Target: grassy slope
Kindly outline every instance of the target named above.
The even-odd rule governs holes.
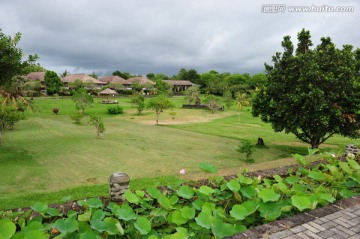
[[[262,123],[259,119],[253,119],[248,111],[241,112],[240,117],[236,111],[211,114],[207,111],[175,109],[177,113],[175,122],[183,123],[190,120],[189,115],[193,118],[204,119],[211,117],[220,118],[208,123],[198,123],[167,126],[153,126],[154,114],[146,111],[141,117],[136,115],[128,99],[119,99],[126,112],[120,116],[110,116],[105,113],[108,105],[96,104],[84,112],[88,114],[103,115],[106,128],[105,139],[101,140],[96,138],[95,129],[87,124],[88,117],[84,118],[82,126],[73,124],[68,115],[77,113],[71,100],[35,99],[35,105],[40,110],[35,113],[30,113],[27,119],[18,123],[14,132],[4,134],[4,144],[0,149],[0,191],[1,209],[20,205],[24,207],[24,198],[36,200],[52,201],[66,194],[90,196],[107,194],[107,180],[111,173],[121,171],[126,172],[132,178],[134,187],[140,188],[147,181],[140,178],[155,178],[161,176],[163,178],[153,180],[153,184],[168,180],[173,181],[181,168],[185,168],[188,174],[182,179],[192,179],[206,176],[198,169],[198,163],[206,161],[219,168],[219,174],[236,173],[249,166],[237,159],[243,157],[236,151],[240,139],[246,138],[255,141],[258,136],[263,137],[268,147],[256,150],[254,157],[257,164],[249,167],[262,168],[292,163],[288,158],[293,153],[306,153],[306,145],[301,144],[292,136],[273,132],[270,126]],[[328,147],[349,143],[348,139],[337,137],[330,141]],[[160,122],[174,122],[165,111]],[[172,98],[178,108],[182,104],[183,98]],[[59,115],[53,115],[51,111],[55,106],[60,108]],[[55,193],[60,190],[66,190],[61,193]]]

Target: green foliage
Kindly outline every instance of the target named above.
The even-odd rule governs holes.
[[[21,33],[16,33],[14,37],[8,36],[3,33],[1,28],[0,30],[0,53],[1,51],[0,58],[0,86],[4,85],[5,86],[9,86],[14,78],[18,75],[20,75],[23,69],[23,64],[22,60],[23,54],[22,49],[18,48],[17,46],[21,38]]]
[[[63,84],[61,80],[58,76],[56,72],[52,71],[46,71],[45,75],[44,80],[46,87],[47,93],[50,95],[56,94],[60,92],[60,88]]]
[[[204,162],[202,162],[202,164],[201,162],[199,166],[204,172],[209,173],[215,173],[217,172],[217,168],[216,168],[212,165],[208,163]]]
[[[198,85],[194,85],[185,90],[184,94],[186,95],[186,99],[188,103],[188,104],[192,104],[193,101],[196,105],[196,102],[200,100],[200,96],[199,87]]]
[[[14,127],[15,123],[25,118],[22,112],[9,106],[6,106],[0,105],[0,145],[2,145],[2,137],[3,133],[7,130],[12,130]]]
[[[177,113],[174,111],[170,111],[169,114],[172,118],[173,119],[175,119],[175,117]]]
[[[242,153],[246,155],[246,160],[249,162],[253,162],[253,160],[251,160],[251,156],[253,153],[255,146],[256,145],[252,144],[250,140],[242,140],[244,141],[240,144],[238,148],[238,152]]]
[[[256,177],[252,178],[240,174],[228,181],[220,177],[209,186],[203,185],[199,187],[184,185],[172,186],[170,190],[161,191],[156,188],[149,188],[145,191],[126,191],[124,195],[124,202],[120,205],[111,202],[106,206],[99,198],[93,198],[76,202],[82,209],[77,212],[70,210],[65,215],[60,214],[58,210],[43,203],[35,203],[28,212],[0,212],[0,233],[1,238],[22,237],[26,233],[30,233],[37,238],[47,238],[51,235],[61,238],[67,237],[82,238],[110,238],[114,237],[139,238],[187,238],[191,239],[200,238],[222,238],[234,235],[256,225],[273,221],[279,218],[312,209],[331,203],[338,199],[360,194],[360,182],[359,173],[354,170],[360,167],[356,161],[341,162],[336,159],[329,159],[332,161],[306,169],[300,168],[282,177],[276,175],[271,178],[261,180]],[[329,166],[336,168],[344,177],[340,180],[334,180],[334,170],[329,170]],[[314,180],[309,174],[313,175],[318,174],[329,175],[323,180]],[[33,210],[40,214],[36,220],[29,218]]]
[[[171,95],[173,93],[172,88],[172,86],[171,85],[166,83],[163,79],[156,79],[156,84],[155,86],[157,90],[157,94],[163,94],[167,95],[165,94]]]
[[[80,114],[83,114],[85,109],[87,106],[91,106],[93,102],[94,101],[92,96],[91,95],[87,93],[86,89],[82,88],[80,88],[78,89],[73,91],[72,99],[75,103],[75,106],[78,110]]]
[[[115,105],[117,106],[109,106],[107,109],[108,114],[116,114],[114,115],[119,114],[123,114],[123,108],[121,106]]]
[[[155,111],[157,117],[156,118],[156,124],[158,124],[159,120],[159,115],[165,110],[171,108],[175,107],[174,106],[170,100],[164,95],[159,95],[151,99],[150,100],[147,105],[147,108]]]
[[[220,109],[218,108],[220,107],[219,104],[218,98],[214,95],[207,95],[205,100],[205,104],[206,103],[208,108],[210,109],[211,113],[215,113],[215,112]]]
[[[84,114],[77,112],[79,113],[73,114],[75,115],[70,115],[70,118],[75,121],[76,124],[81,124],[81,122],[82,118],[83,120]]]
[[[103,133],[105,132],[105,128],[102,118],[98,116],[92,115],[90,115],[90,124],[95,126],[96,130],[97,130],[97,134],[98,138],[103,138]]]
[[[263,121],[271,123],[274,130],[278,132],[292,133],[301,141],[310,144],[312,148],[316,148],[336,133],[346,137],[355,138],[360,138],[360,121],[358,112],[360,108],[360,90],[359,77],[360,48],[354,51],[352,46],[344,45],[342,49],[338,49],[329,37],[323,37],[320,44],[313,49],[311,39],[310,32],[303,29],[298,35],[298,45],[294,54],[294,47],[289,36],[285,36],[281,44],[284,51],[273,56],[273,66],[266,65],[267,81],[266,85],[255,94],[253,105],[253,116],[260,116]]]
[[[74,89],[75,90],[82,88],[84,88],[86,85],[87,84],[79,79],[77,79],[73,82],[69,83],[70,88]]]
[[[146,106],[145,104],[145,100],[144,96],[140,95],[137,92],[135,95],[134,93],[131,99],[132,103],[134,103],[135,106],[137,110],[137,114],[140,115],[142,113]]]
[[[116,71],[115,71],[111,74],[114,76],[118,76],[126,80],[132,77],[133,77],[130,73],[126,72],[121,72],[118,70]]]

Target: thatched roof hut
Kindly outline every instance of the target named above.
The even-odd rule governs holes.
[[[106,95],[113,95],[118,94],[116,91],[109,88],[107,88],[102,91],[97,94]]]
[[[118,83],[123,84],[125,83],[126,85],[127,81],[128,80],[123,79],[122,77],[116,76],[109,76],[105,77],[99,78],[100,81],[108,83]]]
[[[127,81],[133,83],[137,83],[142,85],[146,84],[155,85],[156,83],[152,81],[145,77],[141,76],[137,77],[133,77],[128,79]]]
[[[96,84],[97,85],[106,85],[107,83],[94,78],[86,74],[71,74],[62,78],[62,81],[65,83],[71,83],[77,81],[75,80],[79,80],[83,82],[91,82]]]
[[[40,82],[44,82],[45,72],[32,72],[30,73],[25,76],[24,77],[25,80],[29,80],[34,81],[39,80]]]

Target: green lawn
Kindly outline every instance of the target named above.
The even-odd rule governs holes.
[[[160,117],[160,126],[155,126],[155,114],[147,110],[140,116],[136,115],[136,110],[132,108],[129,98],[117,98],[124,109],[126,114],[115,116],[106,114],[107,105],[96,103],[85,110],[86,115],[95,114],[103,116],[106,129],[104,139],[96,139],[96,129],[88,124],[89,116],[85,117],[81,125],[75,125],[69,116],[77,112],[71,99],[34,98],[34,102],[37,112],[27,112],[27,118],[16,125],[14,131],[4,133],[4,144],[0,148],[0,209],[22,206],[27,206],[34,201],[39,200],[53,202],[66,195],[71,194],[78,198],[103,195],[107,194],[107,181],[112,172],[125,172],[130,176],[133,188],[142,188],[148,183],[154,185],[181,179],[197,179],[207,176],[198,168],[199,162],[208,162],[219,168],[219,174],[231,174],[241,172],[244,168],[259,169],[294,163],[290,158],[292,153],[307,153],[307,145],[300,143],[294,136],[273,132],[270,126],[252,117],[248,107],[240,113],[235,107],[229,110],[213,114],[204,110],[180,109],[181,105],[185,102],[183,97],[173,97],[172,100],[176,106],[174,111],[178,112],[173,120],[166,110]],[[249,165],[240,160],[245,157],[236,151],[241,139],[251,139],[255,144],[257,137],[263,137],[267,147],[257,148],[253,156],[257,164]],[[336,152],[343,149],[345,144],[360,142],[340,137],[335,137],[325,143],[324,148]],[[187,171],[186,176],[180,176],[178,171],[184,167]],[[60,110],[57,116],[51,112],[57,106]]]

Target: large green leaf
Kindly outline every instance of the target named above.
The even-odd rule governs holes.
[[[265,188],[260,191],[258,195],[262,199],[264,203],[271,201],[272,202],[279,200],[279,199],[281,195],[275,192],[274,190]]]
[[[120,209],[118,209],[115,213],[116,216],[120,219],[127,221],[129,221],[136,218],[136,215],[133,210],[129,205],[125,204],[123,204]]]
[[[48,208],[46,212],[46,214],[50,215],[51,216],[60,216],[58,217],[62,216],[62,212],[61,214],[57,208]]]
[[[100,234],[94,231],[88,231],[80,234],[80,239],[101,239],[101,236],[99,235]]]
[[[246,185],[248,186],[244,186],[240,188],[240,193],[241,191],[242,195],[249,199],[251,199],[255,197],[257,193],[255,189],[253,188],[255,187],[250,186]]]
[[[240,190],[240,186],[239,182],[234,179],[230,180],[228,183],[227,181],[227,186],[230,190],[234,192],[238,192]]]
[[[166,196],[162,195],[157,198],[157,199],[159,203],[163,208],[167,209],[171,209],[172,207],[170,200]]]
[[[185,233],[181,232],[177,232],[175,233],[172,235],[171,235],[170,239],[187,239],[190,237]]]
[[[162,194],[159,189],[158,189],[154,187],[149,187],[151,188],[147,188],[146,191],[152,198],[156,199],[160,196],[162,195]]]
[[[182,217],[189,220],[194,218],[195,216],[195,210],[194,208],[185,206],[186,207],[181,208],[180,210]]]
[[[124,235],[124,230],[121,225],[119,221],[120,220],[118,220],[114,218],[108,217],[104,219],[104,221],[106,224],[107,229],[106,232],[110,235]]]
[[[134,224],[135,228],[140,232],[140,234],[144,235],[148,234],[151,230],[151,222],[145,217],[138,217],[135,223]]]
[[[24,239],[48,239],[49,237],[49,235],[44,233],[45,232],[37,230],[34,230],[30,231],[24,232]]]
[[[312,207],[312,203],[309,197],[305,196],[293,195],[291,198],[292,205],[299,209],[299,211],[302,211],[306,209],[311,209]]]
[[[258,208],[258,209],[260,212],[260,216],[266,220],[267,221],[273,221],[277,219],[277,218],[281,216],[281,211],[282,205],[277,202],[268,202],[266,203],[261,203]]]
[[[91,214],[92,215],[90,210],[87,211],[82,214],[80,214],[78,215],[78,219],[79,223],[81,221],[85,222],[83,221],[90,221],[91,218]]]
[[[34,203],[31,207],[33,210],[41,213],[46,213],[46,212],[48,209],[48,205],[44,203],[39,202],[35,202],[37,203]]]
[[[217,172],[217,169],[212,165],[208,163],[204,162],[202,162],[202,164],[201,162],[199,166],[204,172],[209,173],[213,173]]]
[[[215,219],[212,225],[212,231],[216,238],[222,238],[234,235],[237,232],[235,226],[231,224],[227,223],[225,223],[221,220],[217,219]]]
[[[0,220],[0,238],[3,239],[9,239],[15,234],[16,230],[16,225],[12,222],[6,219],[2,220]]]
[[[68,218],[64,219],[64,218],[62,219],[58,219],[54,224],[54,225],[58,231],[59,230],[62,233],[70,233],[76,231],[78,228],[78,221],[76,219],[72,218]]]
[[[352,168],[356,170],[360,170],[360,165],[354,160],[350,159],[346,160],[348,161],[348,163],[351,167]]]
[[[87,202],[88,206],[91,208],[101,208],[103,207],[103,203],[100,199],[96,198],[90,198],[92,199],[88,199]]]
[[[29,222],[27,226],[23,228],[23,231],[27,232],[25,231],[38,230],[43,230],[44,228],[44,224],[43,226],[42,222],[36,221],[32,221],[30,222]]]
[[[208,196],[214,193],[216,191],[212,188],[207,186],[202,185],[204,186],[202,186],[199,188],[199,192],[203,194]]]
[[[199,213],[198,217],[195,218],[195,220],[198,225],[207,229],[210,229],[211,227],[212,216],[211,213],[210,209],[206,208],[208,207],[203,207],[202,211]]]
[[[187,223],[188,219],[184,218],[179,210],[175,210],[171,215],[171,221],[177,225],[179,226],[180,225]]]
[[[130,191],[129,190],[127,191],[123,194],[123,198],[126,200],[131,203],[138,204],[140,200],[138,196]]]
[[[354,172],[353,171],[349,166],[348,163],[344,162],[340,162],[342,161],[338,162],[339,165],[341,169],[345,172],[350,175]]]
[[[178,196],[182,197],[186,199],[191,199],[194,195],[194,190],[188,186],[186,185],[184,186],[180,186],[177,192]]]
[[[317,181],[324,181],[325,179],[325,178],[321,172],[315,171],[311,171],[308,173],[308,177],[309,177]]]
[[[243,220],[248,216],[254,213],[256,210],[258,206],[257,202],[253,201],[249,201],[245,202],[240,205],[234,205],[230,213],[231,216],[238,220]]]

